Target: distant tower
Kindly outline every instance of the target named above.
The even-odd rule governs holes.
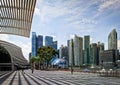
[[[115,49],[113,50],[117,50],[117,34],[116,29],[113,29],[110,33],[108,37],[108,50]]]
[[[66,46],[61,45],[61,47],[59,49],[59,58],[63,58],[64,57],[68,62],[68,47]]]
[[[84,64],[89,64],[89,60],[90,62],[89,57],[89,52],[90,40],[90,36],[88,35],[89,36],[84,36]]]
[[[55,49],[56,53],[58,51],[57,47],[58,49],[58,45],[57,41],[53,41],[55,42],[52,42],[50,46]],[[51,59],[51,63],[52,62],[59,57],[58,56],[57,54],[56,56],[55,56]]]
[[[83,38],[79,37],[76,35],[75,35],[73,40],[74,48],[74,60],[75,66],[78,66],[83,65]]]
[[[36,42],[36,32],[32,32],[32,57],[35,57],[36,55],[36,45],[37,47]]]
[[[53,37],[49,36],[45,36],[45,46],[50,46],[51,45],[53,41]]]
[[[43,46],[43,36],[42,35],[38,35],[37,40],[37,49]]]
[[[69,47],[68,51],[69,55],[69,66],[74,66],[74,50],[73,39],[72,39],[68,41],[68,45]]]
[[[91,45],[90,43],[90,64],[92,64],[96,65],[97,63],[97,44],[96,43],[92,43]]]

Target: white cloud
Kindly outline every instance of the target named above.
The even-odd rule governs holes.
[[[40,9],[39,8],[35,8],[35,14],[39,16],[40,16]]]
[[[119,7],[120,7],[120,0],[104,0],[102,4],[101,3],[98,10],[101,11],[105,10],[106,9],[115,9]]]
[[[70,39],[73,39],[75,36],[75,34],[70,34]]]

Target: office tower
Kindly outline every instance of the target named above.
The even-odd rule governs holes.
[[[110,33],[108,37],[108,50],[115,49],[113,50],[117,50],[117,34],[116,29],[113,29]]]
[[[43,46],[43,36],[42,35],[38,35],[37,40],[37,49]]]
[[[51,47],[55,49],[56,53],[57,51],[58,44],[57,41],[53,41],[50,45]],[[59,57],[57,56],[59,55],[55,55],[51,60],[51,62],[52,62]]]
[[[98,56],[97,51],[97,44],[96,43],[92,43],[91,45],[90,43],[90,64],[92,64],[96,65],[97,63],[97,54]]]
[[[96,64],[99,65],[99,64],[100,60],[99,62],[100,58],[100,52],[104,51],[104,43],[102,43],[98,42],[97,47],[97,53]]]
[[[73,39],[72,39],[68,41],[69,47],[69,51],[68,49],[69,53],[69,66],[74,66],[74,50]]]
[[[84,36],[84,64],[89,64],[89,52],[90,40],[90,36],[88,35],[89,36]]]
[[[68,47],[66,46],[61,45],[61,47],[59,49],[59,58],[63,58],[64,57],[68,62]]]
[[[49,36],[45,36],[45,46],[50,46],[51,45],[53,41],[53,37]]]
[[[36,32],[32,32],[32,57],[35,57],[36,55],[36,45],[37,47],[36,42]]]
[[[50,45],[52,47],[57,51],[58,44],[57,41],[53,41]]]
[[[74,46],[74,62],[75,66],[78,66],[83,65],[83,38],[79,37],[76,35],[75,35],[73,40]]]

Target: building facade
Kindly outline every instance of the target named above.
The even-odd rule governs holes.
[[[101,51],[100,54],[100,65],[104,65],[102,66],[109,68],[114,67],[114,64],[117,60],[119,56],[119,51],[117,50],[111,49],[113,50],[109,50]]]
[[[74,47],[73,45],[74,49],[74,64],[75,66],[79,66],[83,65],[83,38],[79,37],[76,35],[75,34],[73,41]]]
[[[37,40],[37,49],[43,46],[43,36],[42,35],[38,35]]]
[[[36,49],[37,45],[37,41],[36,32],[32,32],[32,57],[35,57],[36,55],[37,47]]]
[[[89,56],[90,58],[89,53],[90,40],[90,36],[88,35],[89,36],[84,36],[84,64],[89,64],[90,59]]]
[[[45,46],[50,46],[51,45],[53,41],[53,37],[49,36],[45,36]]]
[[[116,29],[113,29],[110,33],[108,37],[108,50],[115,49],[117,50],[117,34]]]
[[[97,44],[96,43],[92,43],[91,45],[90,43],[90,64],[96,65],[97,61],[97,56],[98,58],[97,53]]]
[[[74,48],[73,39],[72,39],[68,41],[69,51],[68,49],[69,57],[69,66],[74,66]]]
[[[59,49],[59,58],[63,58],[64,57],[68,62],[68,47],[66,46],[61,45],[61,47]]]

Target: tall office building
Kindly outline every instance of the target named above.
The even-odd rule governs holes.
[[[89,64],[89,60],[90,62],[89,57],[89,52],[90,40],[90,36],[88,35],[89,36],[84,36],[84,64]]]
[[[43,46],[43,36],[42,35],[38,35],[37,40],[37,49]]]
[[[58,45],[57,41],[53,41],[50,45],[51,47],[55,49],[55,51],[58,51]],[[55,55],[51,60],[51,62],[52,62],[59,57],[57,56],[59,55]]]
[[[97,56],[98,58],[97,53],[97,44],[96,43],[92,43],[91,45],[90,43],[90,64],[92,64],[96,65],[97,63]]]
[[[116,29],[113,29],[110,33],[108,37],[108,50],[115,49],[113,50],[117,50],[117,34]]]
[[[50,45],[52,47],[57,51],[58,44],[57,41],[53,41]]]
[[[45,36],[45,46],[50,46],[51,45],[53,41],[53,37],[49,36]]]
[[[69,66],[74,66],[74,50],[73,39],[72,39],[68,41],[68,45],[69,47],[68,51],[69,55]]]
[[[36,43],[37,45],[36,40],[36,32],[32,32],[32,57],[35,57],[36,55],[36,49],[37,51],[36,46],[37,46]]]
[[[100,52],[104,51],[104,43],[102,43],[98,42],[97,47],[97,53],[96,64],[99,65],[100,59]]]
[[[83,65],[83,38],[79,37],[76,35],[75,35],[73,40],[74,46],[74,62],[75,66],[78,66]]]
[[[64,57],[68,62],[68,47],[66,46],[61,45],[61,47],[59,49],[59,58],[63,58]]]

